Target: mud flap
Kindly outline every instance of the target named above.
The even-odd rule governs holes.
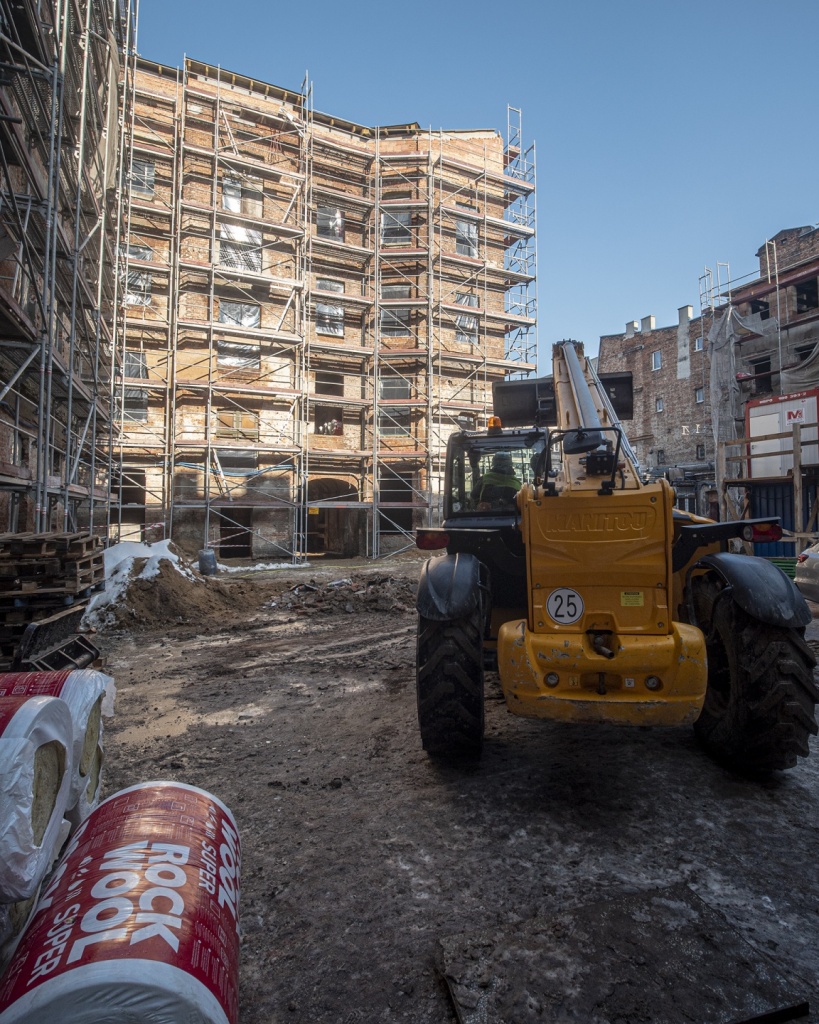
[[[423,618],[435,621],[453,621],[467,617],[481,601],[481,594],[487,582],[482,579],[482,569],[485,575],[485,568],[473,554],[448,554],[430,559],[425,563],[420,576],[416,600],[416,609]]]
[[[689,582],[692,573],[699,569],[713,570],[732,590],[732,596],[737,605],[750,616],[768,625],[786,628],[802,628],[811,621],[811,614],[803,597],[791,580],[774,564],[758,557],[728,553],[717,553],[704,556],[693,565],[688,575]],[[696,622],[696,616],[690,620]]]

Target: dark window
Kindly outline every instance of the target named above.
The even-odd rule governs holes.
[[[816,309],[819,305],[819,279],[812,278],[799,283],[795,286],[796,312],[801,313]]]
[[[330,239],[343,242],[345,234],[345,224],[344,211],[339,208],[334,207],[318,206],[316,214],[317,233],[318,237]]]
[[[315,394],[338,396],[341,397],[344,395],[344,378],[342,374],[324,370],[317,370],[315,374]]]
[[[341,407],[316,406],[314,413],[315,432],[319,434],[333,436],[339,436],[343,434],[343,415]]]
[[[217,456],[222,469],[230,475],[230,470],[241,471],[251,471],[258,468],[258,452],[254,449],[222,449],[217,452]]]
[[[795,354],[799,362],[803,362],[809,359],[813,354],[815,350],[815,344],[811,344],[803,346],[795,348]]]
[[[761,320],[767,320],[770,316],[770,306],[767,301],[754,299],[750,301],[750,313],[753,315],[759,314]]]
[[[412,479],[409,475],[403,476],[388,470],[382,470],[379,477],[379,502],[383,507],[379,513],[380,529],[382,533],[390,533],[409,532],[412,528],[412,508],[386,507],[395,504],[409,505],[413,500]]]
[[[705,444],[701,444],[696,446],[696,460],[705,460]]]
[[[474,414],[462,413],[457,416],[456,422],[461,430],[465,430],[474,431],[476,428],[476,417]]]
[[[666,459],[665,458],[665,453],[664,449],[658,449],[656,453],[657,459],[657,464],[661,465],[665,464]]]
[[[754,377],[754,392],[758,394],[771,393],[773,389],[771,368],[772,369],[770,358],[767,358],[751,362],[751,370]]]
[[[411,415],[409,408],[389,405],[381,407],[379,411],[378,433],[383,436],[405,436],[410,434]],[[410,398],[410,388],[409,381],[399,376],[381,377],[380,386],[380,396],[382,400],[391,401],[397,401]]]

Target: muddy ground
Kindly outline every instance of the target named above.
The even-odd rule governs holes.
[[[96,637],[118,688],[115,717],[107,725],[106,792],[152,779],[174,779],[206,788],[228,804],[239,819],[243,847],[241,1024],[343,1024],[405,1021],[440,1024],[457,1020],[441,978],[442,938],[485,930],[513,934],[531,920],[597,901],[686,884],[761,954],[796,975],[803,988],[819,1000],[819,748],[796,768],[760,784],[730,775],[699,751],[690,730],[568,726],[520,719],[507,714],[494,676],[488,677],[487,744],[480,764],[449,767],[432,762],[419,747],[414,694],[414,590],[421,562],[413,556],[368,565],[328,564],[192,583],[171,570],[133,585],[116,625]]]

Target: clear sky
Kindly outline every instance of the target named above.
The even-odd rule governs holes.
[[[814,51],[819,33],[819,0],[496,0],[416,0],[412,2],[300,0],[139,0],[139,53],[148,59],[176,67],[187,56],[281,86],[298,90],[306,71],[314,84],[315,109],[366,125],[418,122],[426,128],[507,128],[507,105],[522,108],[524,144],[536,143],[539,331],[542,358],[561,337],[580,339],[594,353],[600,335],[623,331],[625,323],[654,313],[659,327],[677,322],[677,308],[688,303],[699,313],[699,279],[705,268],[728,262],[732,277],[755,276],[757,247],[783,228],[817,223],[819,64]]]

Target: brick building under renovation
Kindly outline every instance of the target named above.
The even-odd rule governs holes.
[[[100,534],[107,531],[112,419],[118,237],[123,193],[119,155],[124,144],[118,112],[126,105],[124,70],[134,33],[133,5],[124,1],[61,0],[53,3],[0,0],[0,367],[0,532],[66,531],[89,526]]]
[[[534,150],[521,147],[520,112],[510,109],[507,139],[492,130],[426,132],[414,124],[369,128],[314,111],[308,82],[296,93],[190,60],[178,70],[138,59],[125,151],[130,187],[123,237],[124,281],[118,328],[118,431],[113,452],[112,534],[122,539],[168,535],[189,550],[211,545],[223,557],[279,558],[319,552],[378,556],[408,545],[411,528],[435,515],[442,483],[443,449],[452,430],[483,425],[491,411],[491,382],[536,370]]]

